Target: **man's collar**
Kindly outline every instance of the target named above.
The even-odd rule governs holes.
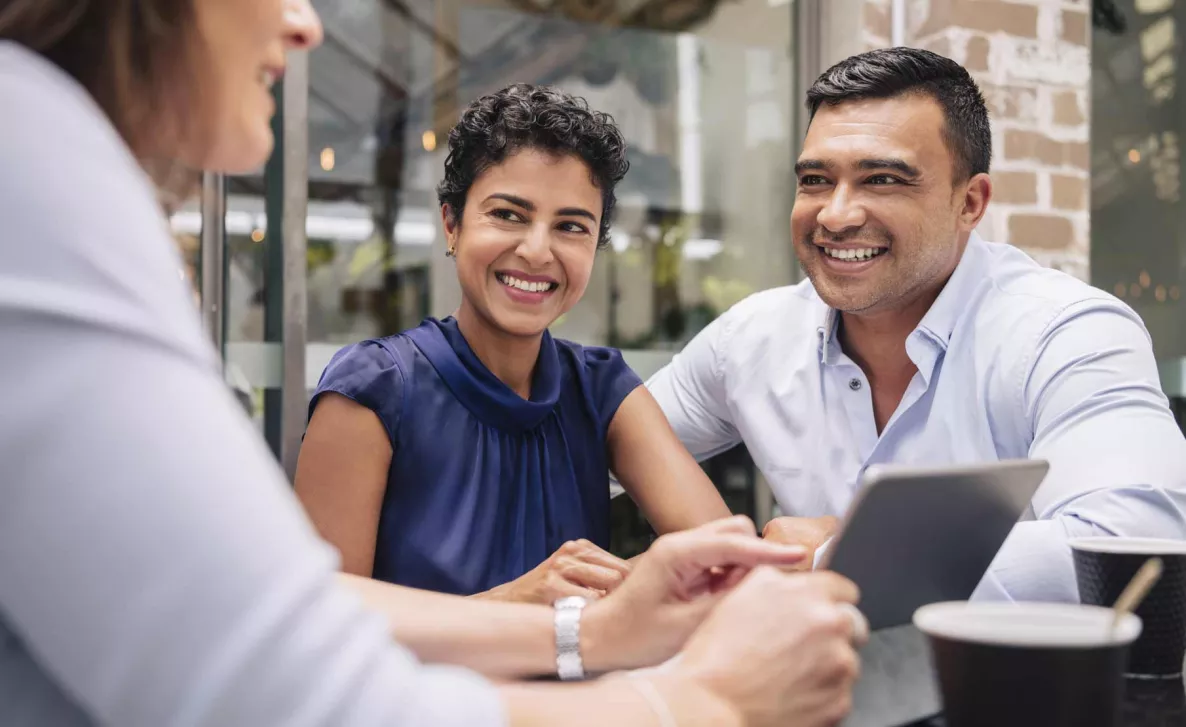
[[[959,316],[965,310],[976,287],[975,282],[982,274],[986,249],[984,241],[977,233],[973,231],[955,270],[942,290],[915,330],[922,333],[942,349],[946,349]],[[820,361],[824,364],[830,364],[839,348],[839,342],[835,340],[839,321],[839,312],[824,303],[816,294],[819,305],[818,332]]]
[[[945,351],[956,324],[962,314],[966,311],[977,288],[976,282],[983,277],[987,249],[984,242],[977,233],[973,232],[970,237],[956,269],[916,329],[926,334]]]

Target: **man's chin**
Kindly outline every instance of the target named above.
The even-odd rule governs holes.
[[[852,290],[850,286],[842,286],[825,279],[812,278],[812,282],[817,294],[823,302],[831,308],[840,312],[850,314],[858,314],[870,312],[877,308],[880,302],[876,296],[867,291]]]

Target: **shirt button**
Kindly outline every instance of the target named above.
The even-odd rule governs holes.
[[[849,382],[849,388],[853,391],[858,391],[862,388],[862,383],[860,379],[856,378],[852,378]]]

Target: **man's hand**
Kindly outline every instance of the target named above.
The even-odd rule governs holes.
[[[823,516],[814,518],[800,517],[781,517],[770,520],[763,530],[763,538],[773,542],[791,545],[800,545],[807,549],[808,555],[802,563],[791,570],[812,570],[815,552],[837,532],[840,522],[836,517]]]
[[[614,591],[631,571],[631,564],[607,552],[587,540],[568,541],[540,565],[517,579],[475,596],[479,598],[550,605],[560,598],[568,596],[580,596],[594,600]]]
[[[752,521],[742,515],[712,522],[695,529],[661,536],[634,565],[633,572],[616,591],[586,609],[581,628],[582,650],[587,672],[601,672],[656,664],[674,655],[720,599],[758,565],[786,567],[800,563],[807,554],[803,548],[764,541],[758,538]]]

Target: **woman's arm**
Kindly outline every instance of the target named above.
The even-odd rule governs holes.
[[[340,550],[343,573],[369,577],[373,569],[380,511],[389,476],[392,448],[385,428],[374,411],[342,395],[327,392],[317,404],[301,450],[295,481],[295,491],[322,537]],[[480,599],[549,603],[568,594],[595,598],[617,586],[629,571],[629,565],[586,541],[568,542],[528,574],[475,596]]]
[[[709,521],[730,516],[728,508],[713,484],[676,436],[659,406],[646,388],[640,385],[622,402],[610,424],[608,438],[611,468],[626,491],[637,504],[654,529],[660,534],[692,528]]]
[[[461,597],[409,588],[342,573],[340,581],[360,595],[367,606],[387,617],[394,638],[415,653],[421,661],[466,666],[490,677],[506,679],[552,675],[556,672],[553,608],[537,604],[501,602]],[[581,646],[587,669],[592,672],[610,671],[624,665],[614,663],[614,654],[607,651],[599,637],[603,625],[593,612],[582,619]]]
[[[581,618],[580,649],[587,673],[600,673],[657,664],[673,656],[719,599],[754,566],[765,564],[785,565],[800,562],[804,550],[773,544],[755,537],[752,521],[740,516],[715,521],[699,528],[660,537],[641,559],[629,578],[610,595],[587,606]],[[425,661],[466,666],[495,677],[506,678],[555,674],[554,609],[540,605],[484,602],[401,587],[344,574],[339,580],[358,593],[369,607],[385,614],[394,637]]]
[[[757,563],[791,562],[801,553],[755,539],[752,522],[740,517],[716,521],[700,528],[661,537],[640,561],[638,568],[618,591],[586,608],[580,624],[580,649],[587,672],[595,673],[663,662],[682,647],[680,660],[647,677],[647,683],[612,677],[584,685],[507,685],[501,689],[513,725],[663,724],[662,713],[681,725],[740,725],[760,714],[768,724],[835,724],[847,709],[847,693],[858,662],[850,642],[861,640],[863,619],[844,604],[857,599],[855,586],[834,574],[785,575],[768,568],[749,571]],[[346,576],[342,579],[389,618],[395,635],[425,659],[465,664],[501,677],[553,673],[555,646],[551,609],[528,605],[483,603],[414,591]]]
[[[295,491],[321,536],[341,552],[342,571],[355,575],[370,576],[373,569],[380,511],[388,482],[392,448],[386,429],[373,411],[342,395],[326,392],[317,404],[301,449],[295,479]]]
[[[667,725],[655,710],[666,708],[674,723],[682,727],[742,727],[745,723],[738,709],[692,680],[674,676],[662,676],[648,679],[655,696],[664,706],[656,708],[639,688],[631,684],[629,678],[618,678],[577,685],[538,685],[524,684],[503,686],[501,690],[513,727],[550,727],[561,724],[571,727],[602,727],[606,725]]]

